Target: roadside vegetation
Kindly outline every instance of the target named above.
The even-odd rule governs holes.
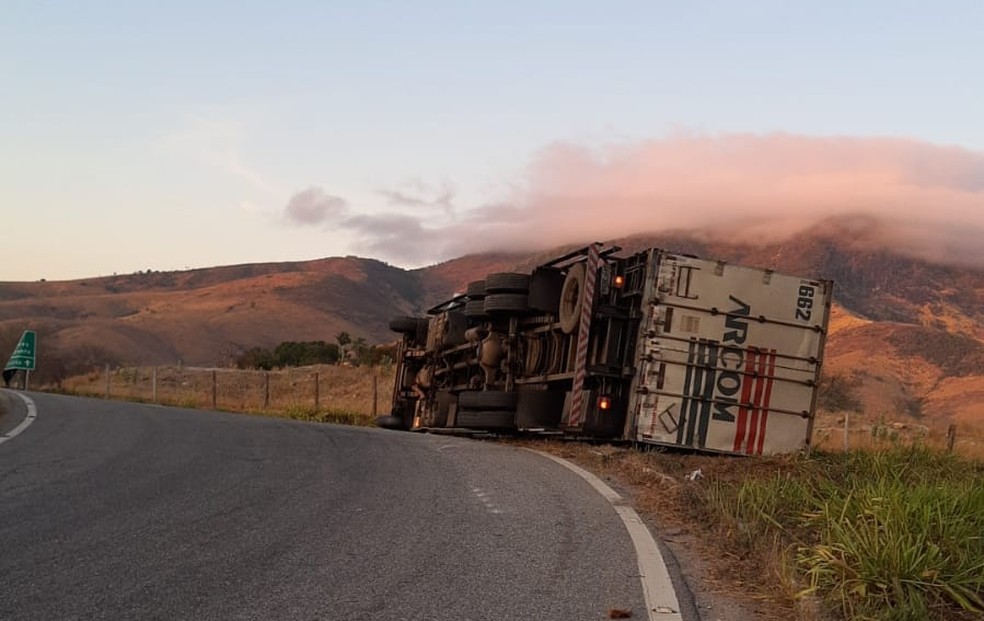
[[[233,360],[234,367],[187,367],[179,365],[147,367],[89,366],[94,370],[73,375],[47,385],[42,389],[76,395],[109,398],[190,408],[214,409],[303,420],[365,426],[373,425],[376,415],[388,410],[393,383],[395,345],[369,346],[362,337],[353,338],[346,332],[339,332],[335,344],[323,341],[283,342],[271,349],[256,347],[244,351]]]
[[[348,332],[341,332],[336,335],[336,342],[315,341],[297,342],[290,341],[281,343],[272,349],[257,347],[250,348],[235,358],[234,363],[237,368],[246,369],[272,370],[276,368],[297,367],[321,364],[335,364],[343,362],[359,366],[369,366],[392,363],[396,353],[396,345],[380,345],[370,346],[363,337],[352,338]]]
[[[393,365],[353,366],[349,364],[332,364],[279,369],[270,371],[258,370],[197,368],[171,366],[118,368],[110,370],[98,370],[65,379],[57,387],[49,386],[46,390],[82,396],[116,399],[188,408],[211,409],[305,420],[365,426],[373,425],[376,414],[389,411],[394,372]]]
[[[984,614],[984,464],[923,446],[890,444],[864,450],[757,459],[638,451],[631,449],[536,443],[534,448],[562,454],[628,485],[640,510],[662,529],[685,538],[690,548],[700,550],[706,578],[719,589],[758,602],[761,618],[819,621],[828,619],[906,621],[981,619]]]
[[[980,465],[918,447],[844,453],[824,453],[794,462],[795,470],[739,482],[709,482],[703,495],[707,511],[718,516],[737,544],[750,551],[764,548],[766,559],[778,576],[785,576],[787,594],[797,598],[820,597],[826,607],[848,618],[899,620],[954,619],[961,613],[984,615],[984,472]]]

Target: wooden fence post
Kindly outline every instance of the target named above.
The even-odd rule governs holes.
[[[152,370],[152,403],[157,403],[157,372],[158,370],[156,366]]]
[[[947,451],[951,453],[953,452],[955,443],[956,435],[956,424],[949,424],[947,432]]]
[[[269,371],[264,371],[264,408],[268,408],[270,400],[270,392]]]
[[[315,371],[314,376],[314,405],[316,412],[320,407],[320,389],[319,380],[320,376],[318,371]]]
[[[377,417],[378,389],[377,388],[378,378],[375,366],[373,367],[372,372],[373,403],[372,410],[372,414],[373,418]]]
[[[214,368],[211,373],[211,378],[212,382],[211,389],[211,409],[217,409],[217,373]]]
[[[105,366],[105,398],[108,399],[110,398],[110,366],[108,362]]]
[[[843,444],[843,448],[845,452],[849,452],[849,425],[850,413],[845,411],[844,425]]]

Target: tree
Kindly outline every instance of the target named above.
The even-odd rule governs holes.
[[[295,342],[289,341],[278,344],[272,351],[259,347],[255,347],[246,351],[236,359],[236,366],[240,368],[249,368],[269,370],[275,367],[285,367],[304,366],[316,364],[334,364],[340,359],[339,347],[335,344],[322,341],[302,342]]]
[[[857,377],[850,378],[840,375],[824,375],[821,379],[818,389],[818,402],[820,407],[828,411],[846,411],[861,412],[863,408],[863,403],[856,393],[856,388],[860,385],[860,381]]]
[[[371,350],[363,337],[358,337],[352,341],[349,356],[358,364],[367,364],[369,361],[369,353]]]
[[[241,354],[235,361],[237,367],[243,369],[253,369],[270,370],[276,366],[276,359],[272,352],[261,347],[253,347]]]

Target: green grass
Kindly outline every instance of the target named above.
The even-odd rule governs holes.
[[[272,415],[300,420],[333,423],[357,426],[375,426],[375,419],[368,415],[354,411],[331,408],[316,408],[311,406],[296,405],[287,407],[285,410],[276,412]]]
[[[984,614],[984,469],[980,464],[920,447],[895,447],[888,450],[822,454],[803,459],[792,469],[769,477],[711,484],[703,493],[708,508],[726,523],[736,543],[744,549],[773,550],[773,562],[784,566],[778,569],[794,583],[797,598],[820,597],[828,610],[845,618],[902,621],[945,620]]]

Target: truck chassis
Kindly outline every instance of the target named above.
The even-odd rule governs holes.
[[[500,433],[552,433],[592,439],[621,440],[735,454],[767,454],[799,450],[809,445],[832,293],[832,283],[668,252],[657,247],[620,257],[618,247],[593,244],[537,266],[531,273],[495,273],[467,285],[466,291],[428,310],[428,317],[393,317],[389,327],[401,335],[391,414],[380,418],[380,426],[423,431],[463,430]]]

